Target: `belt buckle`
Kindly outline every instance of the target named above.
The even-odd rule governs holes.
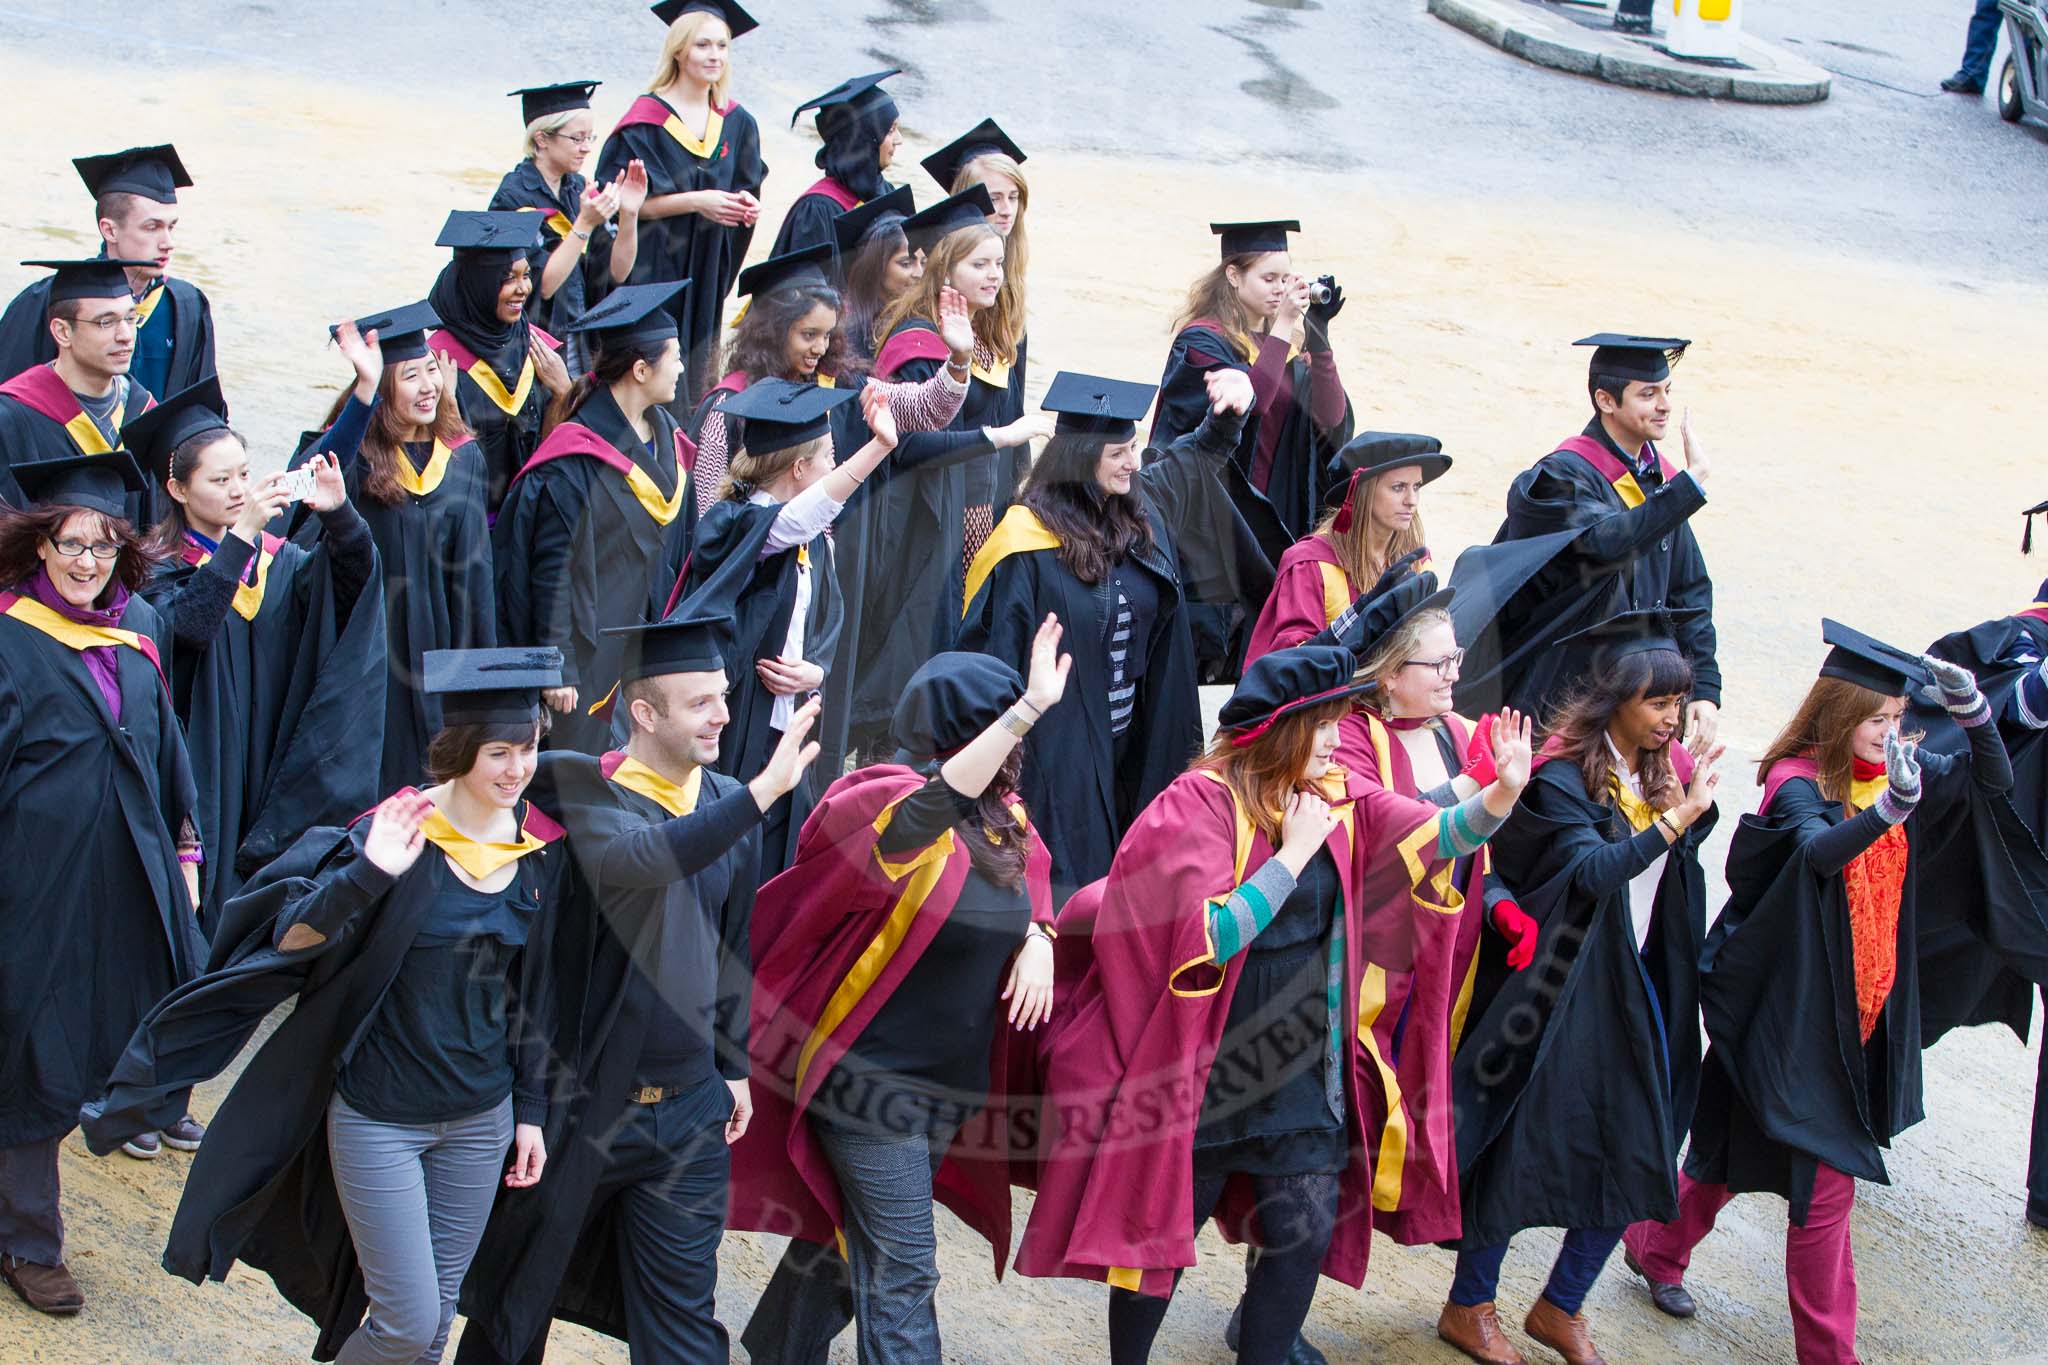
[[[666,1093],[663,1087],[657,1086],[641,1086],[633,1094],[633,1102],[642,1105],[651,1105],[659,1103]]]

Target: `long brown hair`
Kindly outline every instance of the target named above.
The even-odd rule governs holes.
[[[98,519],[107,538],[122,547],[104,595],[117,584],[132,593],[140,589],[163,556],[148,547],[140,533],[124,518],[113,517],[94,509],[62,504],[45,505],[19,512],[0,502],[0,587],[10,588],[31,578],[44,565],[37,549],[38,541],[57,539],[66,521],[75,513],[83,512]]]
[[[1341,566],[1357,590],[1362,591],[1372,586],[1392,563],[1426,543],[1420,514],[1391,536],[1382,555],[1376,558],[1371,553],[1372,520],[1370,510],[1373,497],[1382,473],[1359,481],[1351,497],[1352,514],[1348,527],[1340,532],[1335,525],[1343,507],[1341,502],[1324,513],[1312,531],[1331,545]]]
[[[891,261],[909,247],[899,219],[894,219],[886,227],[871,229],[871,234],[856,247],[846,268],[845,311],[840,320],[840,333],[851,341],[850,350],[866,355],[873,353],[880,339],[875,326],[888,301],[883,296],[883,280]]]
[[[1315,707],[1299,710],[1281,718],[1249,744],[1239,748],[1229,731],[1220,729],[1193,768],[1217,773],[1260,832],[1276,847],[1281,839],[1281,823],[1290,795],[1304,787],[1304,774],[1313,755],[1316,729],[1325,722],[1341,718],[1352,706],[1351,698],[1340,698]]]
[[[865,372],[866,364],[848,345],[845,330],[847,316],[840,293],[827,284],[810,283],[785,286],[752,298],[726,349],[724,375],[740,372],[750,379],[795,378],[788,373],[788,340],[791,330],[818,305],[831,309],[837,320],[817,369],[818,376],[849,377]]]
[[[189,485],[198,463],[200,454],[218,441],[232,439],[246,455],[248,442],[239,433],[227,428],[210,428],[180,442],[172,451],[167,480]],[[145,543],[152,552],[169,558],[180,552],[189,523],[184,504],[166,495],[164,516],[148,533]]]
[[[1054,435],[1031,468],[1021,500],[1059,540],[1058,558],[1075,577],[1091,586],[1102,581],[1117,563],[1152,548],[1151,527],[1139,494],[1104,494],[1095,476],[1104,451],[1111,442],[1096,434],[1071,433]]]
[[[1245,306],[1228,274],[1233,267],[1242,275],[1248,272],[1268,252],[1249,252],[1228,256],[1196,280],[1190,288],[1181,310],[1176,314],[1171,329],[1176,335],[1189,326],[1206,319],[1219,324],[1228,340],[1240,347],[1250,346],[1254,333],[1261,330],[1258,321]]]
[[[1019,820],[1010,799],[1018,790],[1021,778],[1022,745],[1013,748],[975,804],[973,814],[959,826],[973,868],[991,883],[1014,891],[1024,888],[1029,855],[1029,839],[1024,823]]]
[[[1611,805],[1614,761],[1607,735],[1612,716],[1623,704],[1643,698],[1690,694],[1693,678],[1691,666],[1681,653],[1658,649],[1627,654],[1585,677],[1549,716],[1544,747],[1556,760],[1572,762],[1579,768],[1588,796],[1599,805]],[[1645,800],[1662,809],[1682,800],[1683,789],[1670,758],[1667,746],[1638,753],[1636,774]]]
[[[885,339],[912,318],[938,326],[940,291],[949,284],[953,269],[985,241],[1004,241],[994,228],[983,223],[956,229],[932,246],[919,284],[885,306],[875,326],[875,336]],[[971,322],[975,337],[1002,362],[1014,363],[1026,320],[1012,311],[1006,294],[999,289],[995,302],[989,308],[973,311]]]
[[[395,394],[398,369],[409,361],[385,364],[378,386],[378,401],[356,456],[360,464],[362,496],[387,507],[400,504],[407,494],[398,481],[396,471],[400,448],[420,430],[401,413]],[[437,403],[434,420],[427,435],[452,449],[475,439],[462,418],[451,384]],[[346,388],[335,398],[322,425],[330,428],[339,417],[352,392]]]
[[[1774,764],[1790,758],[1810,756],[1818,767],[1817,781],[1823,798],[1846,805],[1853,780],[1854,732],[1861,723],[1896,698],[1843,679],[1818,676],[1790,720],[1757,761],[1759,784],[1766,781]]]
[[[1002,152],[987,152],[970,160],[961,167],[949,192],[958,194],[986,181],[989,175],[998,175],[1011,181],[1018,190],[1018,205],[1010,231],[1005,238],[1004,281],[1002,287],[1003,303],[1009,316],[1019,319],[1026,317],[1026,278],[1028,269],[1029,247],[1025,223],[1030,197],[1029,186],[1017,162]]]

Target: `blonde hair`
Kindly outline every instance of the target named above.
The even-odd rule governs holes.
[[[1335,524],[1343,506],[1342,502],[1324,513],[1312,532],[1329,542],[1355,591],[1366,591],[1397,559],[1426,544],[1419,512],[1407,525],[1390,536],[1383,554],[1375,560],[1370,547],[1372,528],[1370,505],[1379,480],[1385,472],[1361,480],[1351,499],[1351,520],[1347,529],[1339,531]]]
[[[923,276],[917,285],[886,306],[873,329],[876,337],[884,341],[905,322],[914,318],[937,325],[939,292],[949,284],[952,270],[985,241],[1003,242],[1000,233],[983,222],[955,230],[938,241],[929,252]],[[1012,312],[1007,292],[1000,289],[992,306],[972,313],[971,323],[976,339],[1004,363],[1014,363],[1024,324],[1022,313]]]
[[[658,91],[682,78],[683,54],[699,39],[708,23],[726,27],[720,16],[704,11],[685,12],[669,27],[655,71],[648,83],[649,92]],[[729,51],[720,77],[711,87],[710,98],[715,107],[728,103],[728,91],[733,71],[733,62]]]
[[[537,156],[537,136],[557,134],[571,122],[577,114],[587,112],[584,108],[559,111],[537,118],[526,126],[522,156],[530,160]]]
[[[1453,624],[1450,614],[1442,609],[1432,608],[1416,613],[1375,644],[1361,662],[1354,676],[1358,679],[1372,684],[1372,690],[1365,695],[1374,706],[1384,706],[1387,684],[1394,672],[1411,658],[1425,633],[1436,626]]]
[[[990,152],[972,159],[959,170],[950,192],[958,194],[994,175],[1010,180],[1018,190],[1018,206],[1010,231],[1005,238],[1005,276],[1002,288],[1002,302],[1009,316],[1018,319],[1021,326],[1026,316],[1026,281],[1029,253],[1025,221],[1030,198],[1029,187],[1018,163],[1003,152]]]
[[[833,447],[832,436],[828,433],[808,441],[763,455],[755,455],[742,447],[731,454],[726,475],[719,492],[720,499],[743,500],[750,491],[765,488],[804,461],[822,455],[830,465]]]
[[[1234,267],[1243,275],[1269,252],[1250,252],[1227,257],[1195,281],[1171,327],[1175,334],[1204,319],[1212,319],[1220,325],[1228,339],[1235,345],[1249,348],[1253,332],[1259,330],[1257,323],[1240,298],[1237,285],[1230,280],[1229,272]]]

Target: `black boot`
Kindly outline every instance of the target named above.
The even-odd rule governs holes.
[[[1287,1365],[1329,1365],[1325,1355],[1310,1344],[1298,1333],[1287,1355]],[[1226,1327],[1225,1340],[1227,1348],[1234,1354],[1239,1348],[1243,1303],[1242,1296]]]

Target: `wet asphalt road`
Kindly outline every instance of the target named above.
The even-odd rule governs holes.
[[[1818,106],[1786,109],[1648,95],[1531,67],[1430,18],[1420,0],[1208,0],[1107,4],[1067,0],[845,0],[758,0],[764,26],[738,44],[738,93],[766,120],[849,74],[885,65],[905,68],[894,88],[910,128],[936,136],[992,112],[1038,157],[1065,149],[1229,163],[1287,160],[1437,194],[1511,200],[1569,230],[1576,219],[1634,214],[1743,242],[1821,249],[1932,268],[1970,286],[2035,279],[2048,238],[2038,215],[2048,183],[2048,133],[2004,126],[1988,103],[1938,93],[1961,50],[1969,0],[1875,6],[1855,0],[1783,0],[1749,5],[1749,29],[1836,73],[1832,99]],[[136,6],[105,0],[0,4],[10,60],[104,43],[130,54],[149,44],[180,63],[245,62],[402,91],[420,83],[494,98],[513,86],[588,75],[640,89],[656,27],[640,5],[619,0],[549,7],[580,17],[523,53],[501,36],[475,39],[479,20],[516,11],[476,0],[316,5],[165,0],[148,7],[149,32],[135,28]],[[1105,187],[1104,212],[1136,212]]]

